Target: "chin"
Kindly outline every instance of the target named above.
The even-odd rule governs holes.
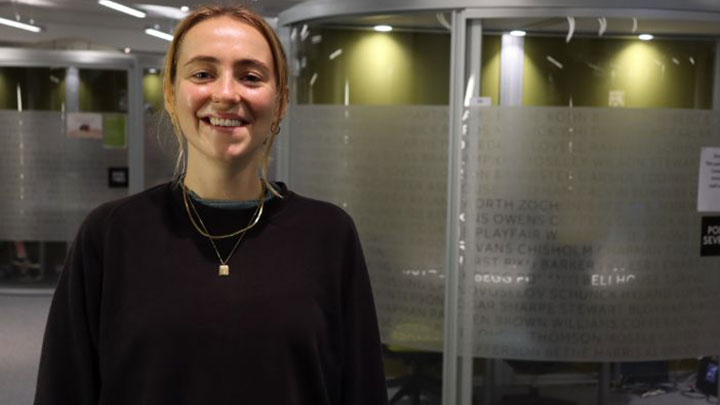
[[[257,148],[251,152],[248,148],[240,146],[241,147],[234,147],[224,148],[216,151],[215,158],[225,163],[237,163],[244,162],[259,161],[260,149],[262,148]]]

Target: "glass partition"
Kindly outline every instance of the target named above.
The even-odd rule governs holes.
[[[449,57],[450,33],[436,13],[362,17],[293,27],[291,52],[294,91],[290,119],[290,185],[298,193],[332,202],[346,210],[354,219],[362,242],[372,282],[384,346],[389,395],[401,404],[416,398],[436,403],[440,401],[442,366],[446,223],[446,208],[448,144]],[[383,32],[373,29],[379,25],[391,26],[393,31]]]
[[[0,71],[0,160],[0,181],[6,191],[0,201],[0,288],[53,287],[62,268],[68,243],[74,236],[80,223],[90,210],[104,201],[121,197],[127,194],[127,71],[78,68],[2,67]]]
[[[145,167],[144,180],[145,189],[168,181],[172,178],[175,168],[178,145],[172,127],[171,121],[164,108],[164,101],[162,89],[162,73],[160,68],[153,67],[144,69],[143,74],[144,146],[144,163]]]
[[[694,387],[698,358],[719,352],[717,318],[720,305],[720,258],[702,253],[703,224],[719,214],[697,209],[703,150],[720,147],[720,120],[715,103],[716,44],[720,28],[703,25],[702,35],[692,25],[650,20],[618,19],[574,19],[562,18],[470,20],[469,26],[482,26],[482,31],[468,29],[468,65],[481,67],[465,74],[480,85],[467,84],[463,118],[461,248],[458,346],[465,372],[459,403],[599,403],[621,404],[658,394],[657,403],[687,404],[686,395],[704,397]],[[654,37],[638,38],[641,33],[654,33]]]

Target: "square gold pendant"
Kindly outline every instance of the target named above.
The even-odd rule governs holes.
[[[227,265],[220,265],[218,269],[219,271],[219,276],[229,276],[229,266]]]

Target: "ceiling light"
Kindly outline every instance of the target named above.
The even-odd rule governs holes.
[[[185,12],[187,12],[191,9],[187,6],[182,6],[181,8],[180,6],[180,11]]]
[[[649,34],[641,34],[637,36],[640,40],[647,41],[651,40],[655,37],[653,35]]]
[[[129,54],[131,52],[131,48],[127,47],[125,49],[124,47],[124,52],[125,54]]]
[[[145,31],[146,34],[162,39],[167,41],[171,41],[173,40],[173,36],[172,35],[158,30],[153,28],[146,28]]]
[[[381,32],[388,32],[392,31],[393,28],[391,26],[387,25],[377,25],[372,28],[376,31]]]
[[[149,74],[157,74],[158,72],[159,71],[155,68],[149,68],[148,71]]]
[[[522,37],[526,36],[526,32],[521,30],[514,30],[510,32],[510,35],[514,37]]]
[[[39,32],[43,30],[39,27],[34,25],[23,23],[16,21],[8,19],[2,18],[0,16],[0,24],[1,24],[33,32]]]
[[[126,6],[109,0],[98,0],[99,4],[113,9],[133,16],[139,18],[145,18],[146,13]]]

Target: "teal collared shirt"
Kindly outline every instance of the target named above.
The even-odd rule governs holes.
[[[260,201],[258,200],[248,200],[238,201],[226,200],[204,199],[199,196],[191,190],[188,190],[190,196],[194,202],[215,208],[232,209],[245,209],[257,207]],[[265,196],[265,202],[267,202],[276,196],[268,189]],[[273,186],[277,189],[280,187],[273,183]]]

